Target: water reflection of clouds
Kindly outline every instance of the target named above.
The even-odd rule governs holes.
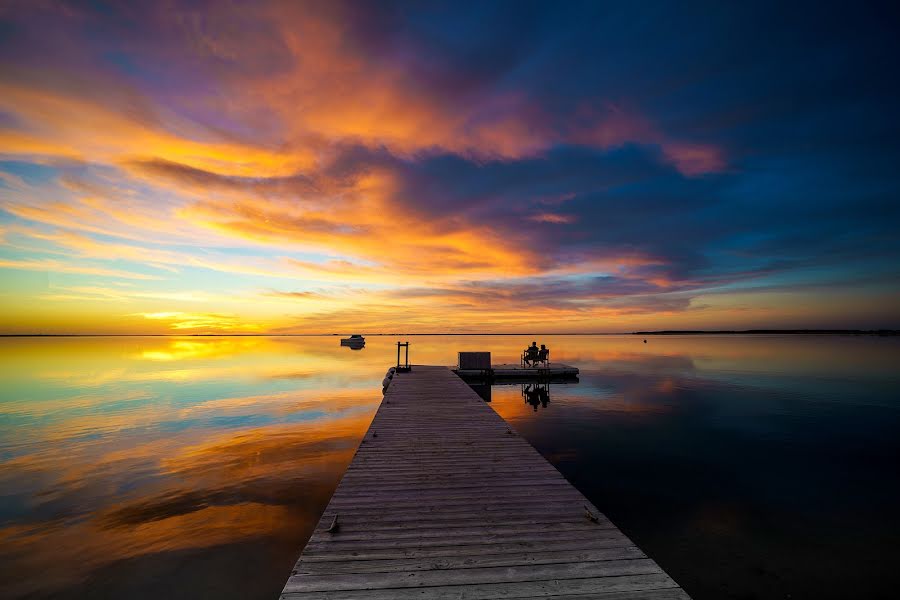
[[[0,353],[14,357],[17,369],[4,369],[13,385],[0,395],[3,441],[0,450],[0,563],[0,588],[11,597],[75,585],[114,562],[209,548],[287,536],[295,546],[301,543],[355,450],[381,397],[376,386],[366,386],[370,368],[346,377],[342,388],[328,384],[336,376],[333,358],[316,358],[313,343],[305,353],[286,351],[297,347],[264,340],[91,340],[63,341],[66,351],[46,340],[50,356],[6,344],[0,347]]]
[[[395,337],[371,337],[364,351],[352,353],[340,348],[337,337],[315,338],[5,340],[0,343],[0,371],[6,384],[0,392],[0,564],[0,590],[12,596],[76,585],[99,574],[110,575],[124,559],[145,567],[170,557],[169,569],[208,564],[220,579],[225,548],[235,548],[240,561],[281,539],[286,546],[285,573],[353,453],[381,397],[377,388],[385,369],[396,357]],[[659,460],[655,431],[682,438],[668,450],[704,456],[710,439],[719,444],[752,438],[804,440],[793,419],[802,385],[817,390],[817,416],[827,418],[820,401],[877,370],[866,388],[875,396],[895,354],[896,341],[841,339],[841,343],[823,344],[819,339],[709,338],[652,338],[646,346],[636,337],[543,336],[536,341],[550,345],[554,359],[583,369],[577,385],[550,384],[548,407],[537,412],[522,399],[521,386],[494,387],[492,406],[539,446],[543,442],[553,462],[576,464],[602,438],[604,456],[627,446],[629,459],[645,465]],[[482,336],[465,338],[411,337],[411,359],[417,364],[453,364],[459,350],[492,350],[495,362],[516,357],[532,336]],[[729,514],[697,512],[698,527],[725,528],[731,523]],[[822,385],[858,366],[860,370],[841,385]],[[204,559],[186,564],[185,557],[201,549]],[[280,570],[273,577],[275,589],[283,582]]]
[[[98,527],[94,521],[68,522],[46,522],[39,525],[3,527],[0,531],[0,555],[7,571],[16,575],[2,578],[5,593],[12,598],[39,593],[61,593],[69,586],[79,587],[92,573],[113,563],[139,557],[152,561],[161,555],[187,550],[232,544],[240,540],[256,539],[271,534],[279,527],[289,527],[302,531],[313,526],[308,516],[281,505],[243,503],[238,505],[205,507],[198,511],[125,527]]]
[[[649,416],[689,410],[686,399],[678,395],[679,390],[697,386],[696,376],[668,368],[674,362],[667,359],[651,361],[657,369],[642,363],[629,371],[624,363],[609,365],[605,368],[591,371],[583,371],[578,384],[549,384],[548,395],[553,405],[553,410],[539,416],[543,419],[548,418],[549,412],[557,413],[553,417],[582,421],[587,424],[598,418],[608,418],[614,414],[625,414]],[[539,418],[533,402],[526,401],[524,406],[510,401],[513,395],[503,386],[496,386],[493,395],[492,407],[505,418],[515,421]]]
[[[111,559],[224,544],[250,537],[276,535],[281,527],[311,528],[313,516],[290,505],[316,505],[326,501],[368,425],[371,413],[329,417],[324,423],[282,424],[206,437],[193,435],[187,439],[158,439],[130,448],[118,448],[86,458],[79,451],[41,453],[3,466],[10,478],[3,483],[29,493],[33,499],[17,524],[0,529],[0,537],[4,542],[0,557],[33,577],[46,570],[56,571],[61,586],[66,578],[54,564],[64,561],[70,565],[63,570],[74,581]],[[19,487],[30,469],[41,483],[26,491]],[[27,514],[38,516],[39,520],[24,519]]]

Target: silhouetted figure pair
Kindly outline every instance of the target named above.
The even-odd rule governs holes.
[[[538,363],[547,363],[549,358],[549,350],[543,343],[538,349],[536,342],[533,341],[531,346],[526,349],[523,356],[523,364],[533,366]]]

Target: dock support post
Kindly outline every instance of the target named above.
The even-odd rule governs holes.
[[[402,343],[397,341],[397,363],[396,372],[409,372],[411,369],[409,365],[409,341]],[[400,350],[401,346],[405,348],[405,360],[403,365],[401,365],[400,360]]]

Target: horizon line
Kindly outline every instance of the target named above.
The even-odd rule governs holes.
[[[408,333],[404,332],[381,332],[364,334],[373,337],[403,336],[407,337],[422,336],[599,336],[626,335],[689,335],[716,334],[720,335],[737,334],[864,334],[895,335],[900,334],[900,329],[883,328],[873,329],[794,328],[777,329],[761,328],[759,329],[731,330],[716,329],[712,330],[657,330],[617,332],[442,332]],[[334,337],[348,334],[344,331],[334,333],[0,333],[0,338],[49,337]]]

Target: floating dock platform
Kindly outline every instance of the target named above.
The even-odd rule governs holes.
[[[579,369],[565,364],[546,361],[527,366],[523,363],[517,364],[492,364],[490,352],[458,352],[458,366],[451,369],[460,377],[468,381],[486,381],[503,380],[508,383],[517,382],[543,382],[555,380],[577,380]]]
[[[465,380],[498,379],[512,380],[524,382],[533,381],[542,381],[556,379],[576,379],[579,373],[578,368],[560,363],[551,363],[546,365],[528,366],[523,366],[516,364],[501,364],[493,365],[488,369],[474,369],[452,368],[452,371]]]
[[[410,373],[396,373],[362,442],[284,587],[282,600],[509,599],[515,598],[687,599],[688,595],[475,393],[447,367],[414,366]]]

